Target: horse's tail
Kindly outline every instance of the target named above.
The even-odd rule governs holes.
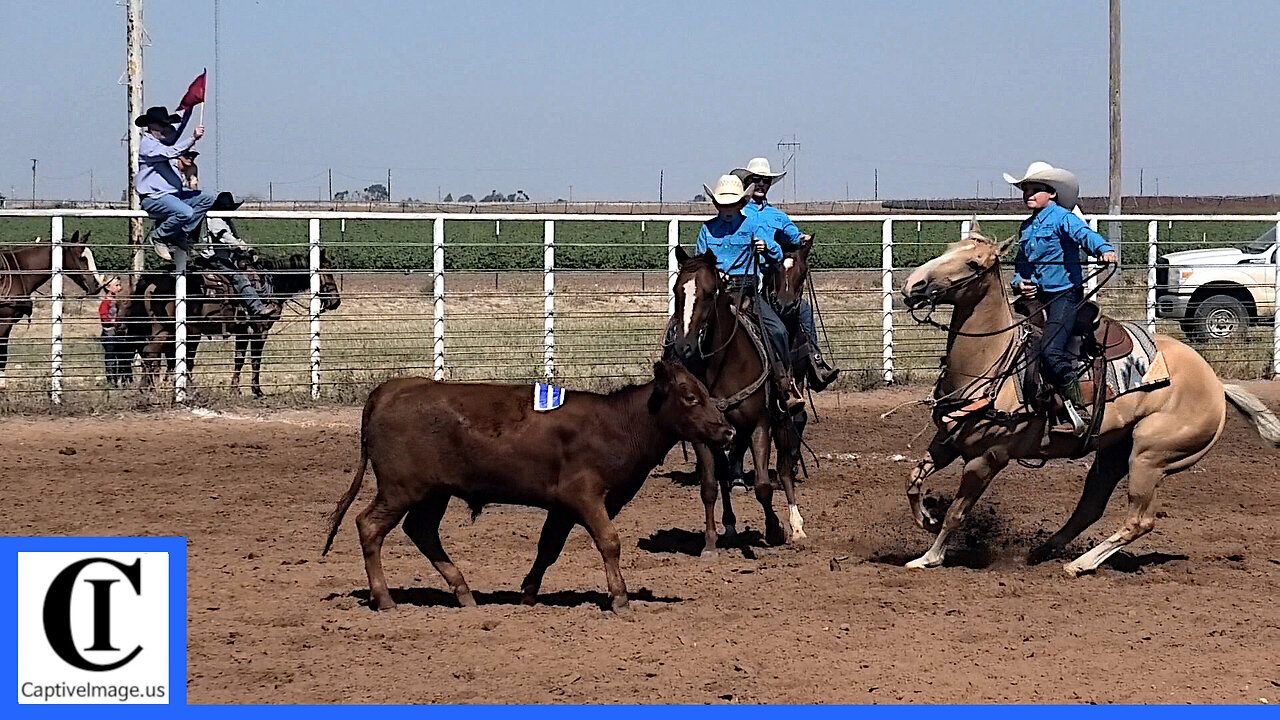
[[[322,556],[327,554],[336,535],[342,519],[357,495],[361,487],[369,459],[367,447],[366,431],[372,407],[372,401],[365,406],[362,419],[361,432],[361,453],[359,463],[351,485],[345,494],[338,501],[335,508],[328,516],[330,527],[326,542],[322,552]]]
[[[1225,395],[1228,401],[1247,417],[1250,423],[1263,439],[1280,448],[1280,420],[1259,398],[1236,385],[1224,384]]]

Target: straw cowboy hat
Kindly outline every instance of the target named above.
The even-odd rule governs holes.
[[[1060,168],[1056,168],[1047,163],[1041,161],[1031,162],[1022,178],[1016,178],[1008,173],[1003,174],[1004,179],[1009,183],[1020,188],[1026,182],[1038,182],[1053,188],[1057,195],[1057,204],[1069,211],[1073,211],[1078,203],[1079,195],[1079,187],[1077,179],[1070,171]]]
[[[759,157],[751,159],[745,168],[740,168],[733,170],[731,174],[745,182],[748,177],[757,176],[769,178],[774,182],[786,175],[786,171],[774,174],[771,170],[770,164],[767,158]]]
[[[742,180],[733,174],[727,174],[721,176],[716,183],[714,189],[704,184],[703,187],[707,197],[718,205],[732,205],[737,203],[747,196],[749,186],[744,187]]]

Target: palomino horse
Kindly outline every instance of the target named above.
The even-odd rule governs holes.
[[[233,390],[239,393],[239,382],[247,349],[252,367],[251,389],[255,396],[263,396],[260,381],[262,354],[268,332],[282,315],[278,307],[266,318],[253,319],[248,316],[241,301],[228,286],[213,291],[212,273],[192,272],[188,286],[187,359],[189,373],[192,369],[201,337],[232,337],[235,341],[234,369],[231,384]],[[159,372],[162,357],[171,372],[174,366],[175,312],[175,276],[171,270],[149,273],[141,279],[128,304],[125,326],[143,361],[145,384],[154,384]],[[309,288],[309,263],[306,254],[296,254],[282,260],[264,260],[250,268],[262,281],[261,293],[264,300],[285,301]],[[336,280],[327,253],[321,249],[320,296],[322,312],[338,309],[341,301]]]
[[[920,500],[922,480],[961,457],[964,461],[961,484],[930,549],[906,567],[935,567],[943,562],[946,542],[992,479],[1012,459],[1038,460],[1078,456],[1083,445],[1078,437],[1053,433],[1045,441],[1046,414],[1020,404],[1014,382],[1002,382],[1009,374],[1020,325],[1013,317],[1000,269],[1000,257],[1011,243],[995,244],[974,230],[967,239],[950,246],[945,253],[911,272],[903,287],[906,304],[913,309],[947,303],[953,306],[943,372],[935,391],[934,421],[938,428],[925,458],[914,468],[908,482],[908,499],[917,524],[930,530],[937,525]],[[1029,554],[1031,564],[1061,555],[1067,544],[1100,518],[1115,486],[1128,474],[1129,514],[1120,530],[1064,567],[1070,577],[1093,571],[1118,550],[1154,529],[1156,488],[1166,476],[1186,470],[1206,455],[1223,431],[1227,401],[1242,411],[1264,439],[1280,445],[1280,421],[1256,398],[1237,386],[1223,385],[1207,362],[1191,348],[1168,336],[1157,335],[1154,342],[1165,358],[1169,383],[1125,394],[1109,402],[1094,446],[1097,451],[1077,507],[1064,526]],[[957,417],[942,410],[942,406],[965,407],[967,401],[986,407]]]
[[[9,336],[18,321],[32,313],[34,304],[30,296],[52,277],[52,244],[36,244],[13,250],[0,251],[0,390],[4,389],[6,380],[4,374],[7,363]],[[98,273],[91,249],[86,246],[90,233],[86,232],[82,238],[77,230],[63,245],[63,264],[65,273],[88,294],[97,293],[103,285],[102,278]]]
[[[768,396],[773,392],[764,356],[763,339],[754,337],[745,329],[746,318],[740,318],[737,303],[720,278],[713,252],[691,257],[680,247],[675,251],[680,268],[675,281],[675,330],[671,350],[698,379],[704,382],[737,432],[728,454],[700,443],[695,446],[702,498],[707,512],[703,558],[714,557],[718,535],[713,511],[718,491],[723,497],[723,519],[727,538],[736,534],[736,518],[731,508],[729,457],[741,458],[750,443],[755,469],[754,491],[766,517],[766,541],[775,546],[787,541],[772,504],[773,486],[768,472],[771,444],[779,447],[778,473],[789,508],[789,522],[792,538],[806,538],[794,491],[794,462],[788,459],[798,454],[798,438],[790,428],[780,427],[771,415]]]

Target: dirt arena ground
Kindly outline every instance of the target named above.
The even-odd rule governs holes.
[[[1057,562],[1027,568],[1021,558],[1038,537],[1057,528],[1075,504],[1086,465],[1061,461],[1037,472],[1013,466],[994,481],[943,569],[909,573],[896,565],[922,552],[932,540],[907,517],[903,478],[923,445],[907,443],[927,420],[922,407],[909,408],[881,422],[877,414],[927,391],[910,388],[818,398],[822,422],[812,428],[812,447],[824,459],[799,490],[810,540],[779,548],[762,548],[760,510],[751,494],[732,497],[752,545],[700,561],[701,506],[696,489],[676,482],[669,473],[693,469],[677,449],[619,518],[625,575],[638,616],[634,623],[606,614],[602,562],[584,531],[577,529],[544,583],[544,605],[519,607],[517,587],[533,558],[541,513],[521,508],[490,508],[475,522],[455,503],[444,522],[444,543],[476,592],[480,608],[460,610],[441,579],[399,529],[390,536],[383,556],[399,609],[380,615],[366,608],[367,587],[353,519],[373,495],[368,479],[329,556],[321,559],[326,513],[348,485],[357,459],[358,408],[125,415],[91,418],[5,418],[4,527],[12,534],[186,535],[189,539],[189,698],[192,703],[373,702],[1214,702],[1280,702],[1280,468],[1280,451],[1267,448],[1232,411],[1225,438],[1201,466],[1165,482],[1157,530],[1092,576],[1068,580]],[[1123,482],[1107,515],[1071,547],[1080,552],[1117,529],[1125,508]],[[954,468],[930,484],[934,494],[952,494],[959,474]],[[1258,382],[1252,388],[1280,408],[1280,386]]]

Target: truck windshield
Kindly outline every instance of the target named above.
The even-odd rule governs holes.
[[[1241,251],[1248,254],[1260,254],[1265,252],[1272,248],[1276,242],[1276,229],[1273,227],[1257,238],[1239,247]]]

